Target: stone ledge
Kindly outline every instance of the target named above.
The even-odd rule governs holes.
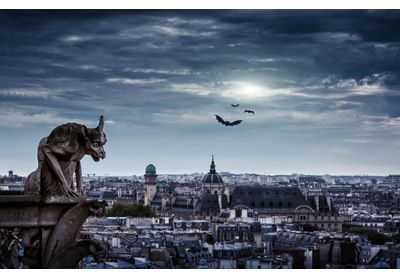
[[[61,217],[68,209],[73,207],[81,202],[86,201],[80,198],[72,200],[61,197],[42,200],[40,196],[26,195],[16,195],[14,196],[0,196],[0,228],[11,228],[44,227],[55,226]]]

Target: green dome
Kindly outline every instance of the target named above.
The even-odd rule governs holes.
[[[146,168],[145,173],[148,174],[156,174],[156,169],[154,165],[153,164],[149,164]]]

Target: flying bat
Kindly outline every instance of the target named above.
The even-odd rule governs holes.
[[[239,105],[240,104],[233,105],[235,104],[231,104],[232,107],[238,107]]]
[[[254,116],[255,112],[251,110],[250,110],[245,110],[244,113],[252,113]]]
[[[226,121],[219,116],[220,115],[215,115],[218,122],[219,122],[226,126],[234,126],[239,124],[243,121],[241,120],[237,120],[232,122]]]

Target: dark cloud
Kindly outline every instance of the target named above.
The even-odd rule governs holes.
[[[340,170],[341,156],[353,155],[367,161],[366,145],[384,142],[393,154],[399,154],[394,140],[398,134],[399,118],[400,33],[394,28],[400,24],[400,12],[395,10],[119,10],[13,10],[0,12],[0,121],[3,131],[20,137],[22,128],[43,130],[72,119],[94,125],[99,114],[105,114],[110,122],[107,127],[119,140],[110,141],[112,152],[127,164],[128,158],[120,147],[134,140],[151,151],[149,156],[172,157],[185,145],[184,153],[192,158],[214,152],[210,147],[230,159],[229,148],[237,148],[239,160],[226,162],[227,168],[249,170],[262,172],[270,153],[276,156],[289,155],[288,150],[305,157],[304,166],[310,170],[318,156],[308,158],[306,154],[316,154],[314,149],[338,151],[326,172]],[[246,133],[218,126],[214,118],[215,112],[232,119],[243,118],[242,128]],[[236,102],[255,109],[258,115],[252,118],[232,109],[229,104]],[[390,170],[385,151],[378,161]],[[372,169],[353,158],[352,165],[361,164],[365,170]],[[284,162],[278,160],[280,165],[273,170],[284,170]],[[197,166],[193,158],[192,165],[195,171]],[[245,144],[249,137],[252,145]]]

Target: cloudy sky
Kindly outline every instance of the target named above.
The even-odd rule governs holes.
[[[215,155],[217,171],[246,172],[268,174],[379,174],[400,173],[400,31],[400,12],[380,10],[369,11],[345,10],[187,10],[165,11],[0,11],[0,174],[5,174],[11,167],[17,174],[26,175],[37,167],[36,150],[38,142],[56,126],[68,122],[76,122],[95,127],[100,114],[104,114],[106,121],[105,130],[108,140],[106,145],[107,159],[96,163],[89,157],[83,161],[83,173],[123,175],[142,174],[147,163],[155,163],[158,173],[208,172],[211,154]],[[234,127],[224,127],[215,120],[215,113],[228,120],[243,119],[242,124]],[[254,109],[255,115],[243,114],[244,109]],[[230,106],[239,103],[238,109]]]

